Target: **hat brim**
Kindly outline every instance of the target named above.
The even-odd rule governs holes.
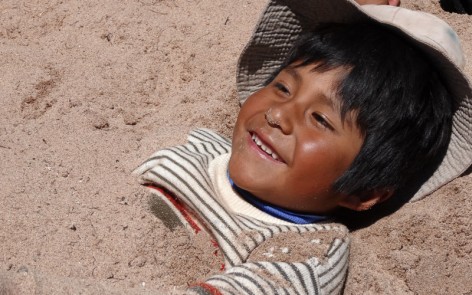
[[[352,0],[271,0],[262,15],[251,38],[240,57],[238,65],[237,80],[237,88],[241,104],[253,93],[264,86],[264,84],[281,65],[289,52],[301,34],[314,29],[321,24],[332,23],[341,23],[345,24],[361,22],[372,22],[382,24],[391,28],[425,53],[437,69],[450,92],[456,108],[453,118],[452,132],[450,142],[447,150],[439,165],[434,167],[433,171],[426,171],[421,177],[421,185],[411,184],[416,187],[410,200],[415,201],[423,198],[465,172],[472,165],[472,89],[466,75],[455,65],[462,62],[449,59],[440,44],[418,34],[414,36],[405,28],[400,27],[386,19],[382,19],[376,11],[380,8],[369,8],[360,6]],[[386,9],[399,9],[394,13],[416,13],[404,8],[392,7]],[[444,22],[436,18],[437,21]]]

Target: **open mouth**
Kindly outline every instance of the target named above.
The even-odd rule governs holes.
[[[279,162],[283,162],[279,155],[270,147],[266,144],[258,137],[256,133],[251,133],[251,136],[252,140],[260,149],[261,150],[269,156],[273,158],[274,160]]]

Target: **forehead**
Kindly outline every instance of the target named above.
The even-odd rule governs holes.
[[[316,74],[324,76],[324,79],[328,79],[332,80],[333,85],[339,84],[351,71],[351,67],[345,66],[332,66],[323,61],[311,62],[296,61],[281,69],[284,71],[289,73],[293,75],[297,75],[299,78],[303,75],[307,78],[313,74]]]

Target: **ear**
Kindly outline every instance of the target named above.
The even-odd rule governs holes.
[[[349,195],[344,197],[338,204],[339,206],[347,208],[352,210],[359,211],[363,211],[369,209],[375,205],[383,202],[390,198],[393,195],[394,191],[389,189],[376,189],[371,191],[363,193],[359,195]]]

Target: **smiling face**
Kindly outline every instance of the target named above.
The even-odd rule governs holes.
[[[316,65],[311,64],[304,66],[288,66],[277,75],[272,82],[249,97],[242,106],[233,133],[232,152],[229,164],[229,173],[235,184],[264,201],[290,210],[320,214],[329,213],[342,204],[346,197],[332,189],[332,184],[345,172],[359,152],[363,142],[363,137],[349,115],[342,121],[340,110],[340,100],[336,93],[337,85],[348,70],[339,68],[322,72],[314,70]]]

